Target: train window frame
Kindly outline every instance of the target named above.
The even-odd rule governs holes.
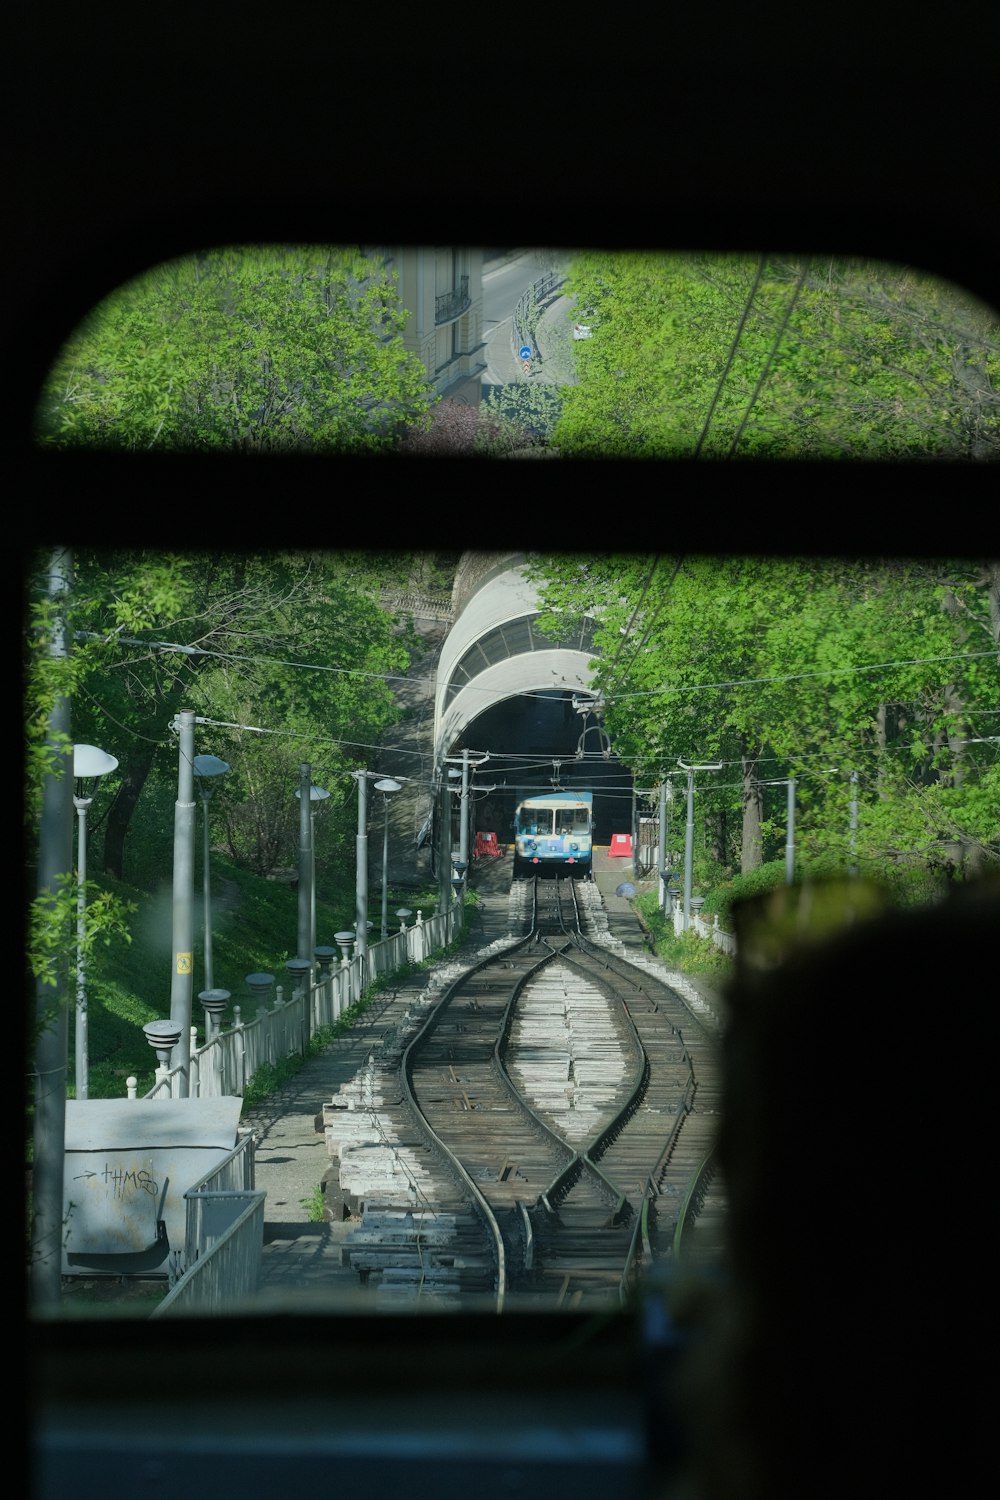
[[[292,526],[288,461],[133,461],[81,454],[58,461],[34,451],[29,437],[34,396],[62,338],[110,286],[205,239],[336,240],[344,228],[386,238],[402,218],[416,243],[468,236],[485,245],[524,227],[555,242],[629,245],[783,243],[918,264],[1000,307],[1000,243],[981,194],[993,176],[995,46],[968,14],[942,13],[930,28],[873,13],[761,25],[735,9],[666,17],[663,32],[629,24],[604,27],[599,43],[539,24],[485,67],[480,41],[464,55],[461,24],[443,30],[396,16],[377,42],[368,17],[338,17],[336,35],[281,31],[231,26],[206,12],[196,24],[127,6],[118,14],[25,12],[28,99],[15,136],[15,210],[4,242],[10,272],[3,314],[19,377],[7,394],[8,448],[28,547],[83,534],[165,548],[188,540],[230,546],[235,524],[281,546]],[[522,1329],[519,1351],[496,1322],[358,1324],[333,1330],[274,1316],[266,1327],[189,1323],[151,1333],[142,1323],[25,1324],[28,1422],[34,1500],[108,1492],[111,1459],[126,1454],[128,1482],[200,1484],[195,1454],[243,1447],[245,1498],[353,1472],[372,1494],[397,1495],[399,1481],[492,1500],[538,1476],[585,1499],[585,1468],[558,1462],[564,1392],[588,1389],[594,1430],[615,1436],[600,1402],[624,1400],[647,1437],[640,1479],[669,1494],[674,1472],[660,1461],[678,1410],[659,1406],[664,1365],[640,1328],[570,1324],[555,1362],[550,1328]],[[557,474],[541,464],[528,476],[432,460],[398,462],[370,506],[372,466],[347,459],[294,464],[294,533],[312,526],[333,540],[382,514],[395,546],[425,546],[429,523],[397,499],[432,487],[436,530],[488,549],[498,524],[531,515],[532,543],[556,551],[570,511],[603,507],[604,540],[747,553],[798,551],[813,534],[847,554],[936,557],[995,510],[995,480],[989,466],[759,464],[751,487],[741,464],[580,462]],[[917,1444],[910,1425],[889,1426],[882,1392],[883,1468],[939,1475],[941,1493],[979,1479],[977,1445],[930,1407]],[[940,1314],[959,1327],[965,1305],[928,1297],[918,1287],[921,1338]],[[404,1468],[390,1477],[379,1463],[397,1423],[408,1438]],[[357,1421],[357,1441],[347,1454],[324,1445],[333,1420]],[[832,1460],[853,1421],[824,1430],[814,1452]],[[504,1431],[534,1437],[516,1451],[484,1440],[500,1414]],[[875,1494],[899,1487],[898,1471],[879,1486],[869,1453],[857,1469]],[[886,503],[889,484],[906,486],[906,506],[899,514]],[[980,1410],[976,1389],[958,1381],[969,1414]],[[764,530],[755,496],[764,492],[771,520]],[[454,1393],[481,1393],[447,1415]],[[941,1336],[942,1363],[954,1368],[954,1347]],[[406,1420],[416,1410],[424,1424],[420,1442]]]

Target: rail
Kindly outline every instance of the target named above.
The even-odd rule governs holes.
[[[715,1174],[717,1163],[716,1151],[714,1147],[702,1161],[692,1179],[679,1211],[676,1223],[673,1244],[673,1252],[675,1260],[680,1261],[684,1253],[689,1232],[700,1210],[705,1194]]]

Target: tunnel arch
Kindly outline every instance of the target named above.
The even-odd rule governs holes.
[[[438,798],[434,829],[439,868],[451,868],[446,855],[450,832],[453,856],[461,833],[461,811],[451,793],[464,756],[476,765],[479,789],[489,788],[488,800],[469,798],[467,842],[487,818],[505,839],[516,800],[524,792],[565,784],[594,784],[596,837],[608,842],[612,830],[630,826],[632,781],[613,753],[596,712],[594,618],[570,623],[561,642],[541,633],[539,594],[526,573],[526,553],[466,553],[459,564],[453,590],[453,623],[441,647],[436,676],[433,742],[433,759]]]

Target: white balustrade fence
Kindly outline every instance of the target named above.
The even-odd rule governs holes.
[[[717,913],[711,921],[704,920],[700,912],[691,912],[690,917],[690,925],[700,938],[711,941],[715,946],[728,955],[734,956],[736,952],[736,936],[721,929]],[[675,900],[673,904],[672,913],[673,928],[675,936],[683,935],[684,927],[683,907],[680,902]]]
[[[233,1006],[233,1022],[230,1030],[212,1030],[201,1045],[196,1025],[191,1028],[190,1070],[188,1092],[190,1097],[242,1096],[257,1071],[265,1064],[275,1065],[293,1054],[305,1055],[314,1032],[333,1025],[360,1000],[370,984],[389,977],[412,963],[420,963],[447,946],[457,933],[461,911],[458,905],[425,921],[419,911],[413,924],[382,940],[369,943],[367,956],[344,960],[316,978],[316,965],[311,979],[290,989],[276,983],[269,1003],[256,996]],[[180,1068],[158,1067],[153,1087],[144,1095],[145,1099],[180,1097]],[[128,1098],[137,1098],[137,1079],[127,1079]]]

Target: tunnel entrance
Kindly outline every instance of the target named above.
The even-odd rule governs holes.
[[[574,705],[574,694],[564,690],[526,692],[500,701],[469,722],[449,756],[460,756],[465,747],[477,757],[488,751],[490,759],[478,767],[472,779],[471,832],[496,831],[500,842],[510,842],[516,803],[524,797],[557,789],[594,791],[594,843],[608,845],[613,834],[629,831],[632,819],[633,776],[616,758],[592,715],[585,721]],[[457,834],[457,808],[453,810]]]

